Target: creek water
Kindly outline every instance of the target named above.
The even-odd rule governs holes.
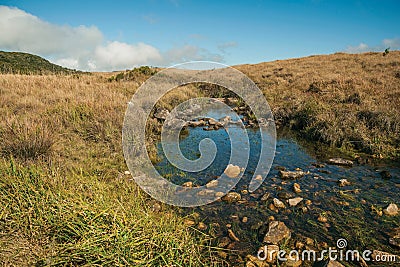
[[[282,130],[278,135],[274,161],[268,176],[259,189],[250,194],[246,191],[259,157],[260,149],[260,134],[258,130],[248,128],[247,132],[250,140],[250,160],[242,178],[233,190],[241,194],[242,201],[234,203],[219,201],[200,207],[179,209],[186,215],[197,214],[196,220],[202,221],[208,225],[208,231],[218,237],[227,235],[227,223],[241,241],[233,248],[238,250],[238,254],[254,254],[262,244],[262,240],[267,229],[270,216],[285,223],[292,232],[291,242],[288,246],[294,246],[294,240],[303,240],[307,237],[312,238],[317,243],[335,247],[337,239],[342,238],[347,240],[348,248],[362,250],[381,250],[396,254],[399,254],[397,249],[389,244],[388,240],[390,235],[400,224],[399,216],[378,215],[379,211],[385,208],[391,203],[400,204],[400,168],[397,164],[387,165],[363,165],[355,164],[352,168],[326,164],[326,160],[331,156],[328,149],[324,150],[320,146],[299,140],[288,131]],[[232,145],[239,140],[230,141],[228,134],[224,129],[208,131],[199,127],[188,129],[187,134],[181,137],[179,143],[183,155],[192,160],[199,157],[198,143],[205,138],[211,138],[215,143],[218,151],[214,162],[206,169],[196,173],[184,172],[172,166],[163,155],[162,146],[158,146],[161,161],[155,166],[160,174],[177,184],[191,181],[195,184],[202,185],[217,178],[224,170],[228,163]],[[293,171],[298,168],[309,174],[295,180],[281,179],[278,171],[284,169]],[[271,210],[269,206],[275,196],[286,204],[286,209]],[[290,207],[284,200],[301,196],[304,200],[294,207]],[[214,110],[209,112],[208,116],[219,119],[226,115]],[[347,179],[351,184],[340,188],[338,179]],[[302,192],[294,194],[293,183],[299,183]],[[391,174],[391,179],[383,179],[381,173],[384,169]],[[268,200],[262,202],[261,198],[267,193],[271,194]],[[321,223],[317,218],[321,215],[328,219]],[[306,200],[310,200],[312,204],[306,205]],[[315,146],[320,148],[316,154]],[[242,221],[247,216],[246,222]]]

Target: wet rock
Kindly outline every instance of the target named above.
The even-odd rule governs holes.
[[[268,231],[264,237],[263,242],[265,243],[278,245],[280,241],[284,240],[285,239],[289,239],[291,235],[291,233],[289,229],[283,222],[277,221],[273,221],[269,223],[269,227]]]
[[[327,218],[326,215],[320,214],[317,220],[320,222],[325,223],[329,220]]]
[[[289,205],[293,207],[297,205],[304,199],[300,197],[296,197],[296,198],[289,199],[288,201]]]
[[[305,204],[308,206],[312,204],[312,201],[310,200],[305,200]]]
[[[261,197],[261,201],[265,201],[264,202],[268,200],[270,196],[270,193],[266,192],[268,193],[266,193]]]
[[[228,229],[228,234],[229,238],[233,241],[239,242],[240,240],[235,234],[232,230],[233,229]]]
[[[248,221],[248,216],[247,218],[246,216],[242,218],[242,222],[245,223],[249,222]]]
[[[224,197],[223,195],[222,200],[227,202],[229,203],[233,203],[238,201],[241,200],[241,195],[239,193],[235,192],[231,192],[227,193]]]
[[[296,193],[301,193],[302,191],[300,185],[298,183],[294,183],[293,186],[293,191]]]
[[[247,195],[249,193],[248,190],[244,189],[242,190],[241,191],[242,196],[243,195]]]
[[[236,165],[229,164],[225,170],[224,172],[227,176],[231,178],[235,178],[239,175],[241,171],[239,166],[234,166]]]
[[[279,171],[279,174],[282,179],[298,179],[302,177],[307,174],[308,173],[306,173],[302,171],[281,171],[283,170]]]
[[[273,201],[274,206],[277,208],[286,208],[285,204],[283,202],[276,198],[274,198]]]
[[[218,186],[218,180],[212,180],[205,185],[207,189],[208,188],[214,188]]]
[[[205,189],[203,190],[198,192],[197,195],[200,196],[213,196],[215,195],[215,191],[210,189]]]
[[[275,221],[275,217],[271,215],[271,216],[268,217],[268,220],[271,221]]]
[[[212,118],[211,118],[208,120],[208,124],[212,126],[222,127],[224,126],[223,123],[220,122]]]
[[[182,184],[182,187],[186,187],[191,188],[193,187],[193,182],[189,181],[190,182],[186,182]]]
[[[390,179],[392,177],[389,171],[385,170],[383,171],[381,171],[380,174],[383,179]]]
[[[221,198],[226,194],[223,192],[216,192],[215,195],[215,197],[220,198]]]
[[[161,108],[160,108],[154,113],[154,117],[161,120],[166,120],[166,119],[170,113],[167,109]]]
[[[338,181],[338,185],[341,187],[348,186],[352,184],[346,179],[339,179]]]
[[[221,248],[226,248],[224,247],[228,246],[231,241],[229,238],[230,237],[222,237],[221,240],[220,238],[217,246]]]
[[[264,180],[262,179],[264,178],[260,175],[256,175],[255,180],[260,181]]]
[[[206,122],[202,120],[198,120],[200,121],[189,121],[188,126],[193,127],[198,127],[206,125]]]
[[[384,214],[390,216],[394,216],[398,214],[399,210],[396,204],[391,203],[391,204],[388,205],[388,207],[386,207],[383,211]]]
[[[353,166],[353,161],[344,159],[342,158],[332,158],[328,160],[328,162],[329,164],[345,166]]]

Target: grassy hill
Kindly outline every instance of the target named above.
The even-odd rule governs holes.
[[[55,64],[49,62],[49,61],[38,56],[27,53],[17,52],[8,52],[0,51],[0,73],[25,74],[68,74],[80,72],[79,71],[68,69]]]
[[[235,66],[254,80],[263,92],[271,107],[278,126],[286,126],[300,133],[301,137],[320,142],[349,151],[353,149],[379,157],[400,158],[400,51],[393,51],[385,56],[381,53],[374,53],[352,54],[338,53],[331,55],[310,56],[303,58],[276,61],[257,64]]]

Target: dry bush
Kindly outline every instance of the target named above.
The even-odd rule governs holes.
[[[55,142],[54,129],[46,123],[40,122],[35,122],[24,120],[18,120],[14,119],[6,122],[6,127],[0,131],[0,137],[3,141],[1,147],[1,153],[5,156],[11,156],[25,160],[29,160],[41,158],[49,156],[51,154],[53,146]]]

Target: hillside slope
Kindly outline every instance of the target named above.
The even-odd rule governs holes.
[[[78,71],[65,68],[55,64],[51,63],[47,60],[39,56],[26,53],[18,52],[8,52],[0,51],[0,73],[25,74],[67,74],[74,73],[78,72]]]
[[[251,65],[234,66],[249,76],[260,88],[264,93],[272,109],[278,125],[289,127],[300,132],[301,136],[314,141],[318,141],[348,150],[353,149],[380,157],[400,158],[400,51],[393,51],[385,56],[381,53],[348,54],[340,53],[285,60],[281,60]]]

